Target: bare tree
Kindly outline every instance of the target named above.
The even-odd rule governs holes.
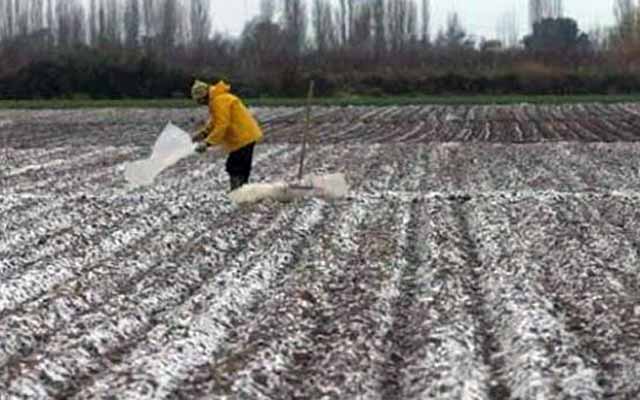
[[[89,41],[90,45],[94,46],[97,45],[98,39],[98,7],[97,0],[90,0],[89,4],[88,17],[88,21]]]
[[[634,0],[616,0],[614,4],[614,12],[616,23],[612,33],[612,41],[619,44],[623,44],[628,48],[634,47],[634,43],[638,40],[640,40],[640,7],[635,5]]]
[[[70,25],[70,39],[72,44],[79,44],[84,42],[86,30],[85,27],[85,11],[83,6],[79,0],[64,0],[69,2],[69,11],[71,14],[69,17]]]
[[[274,0],[261,0],[260,3],[260,18],[264,21],[272,21],[274,17],[275,11],[275,4]]]
[[[71,14],[70,10],[71,2],[67,1],[60,1],[56,4],[57,30],[57,41],[60,46],[66,47],[71,44],[72,26]]]
[[[544,18],[544,4],[545,0],[529,0],[529,16],[530,26],[533,27],[537,23]]]
[[[417,44],[418,26],[418,8],[415,0],[409,0],[408,5],[408,14],[406,28],[406,32],[407,38],[413,46],[413,45]]]
[[[29,32],[29,3],[22,0],[15,2],[15,17],[17,34],[22,36],[26,36]]]
[[[340,5],[337,17],[339,22],[340,32],[340,37],[342,45],[345,46],[348,42],[348,17],[347,0],[340,0]]]
[[[283,30],[280,26],[270,20],[267,20],[261,15],[246,24],[242,34],[241,40],[240,53],[242,61],[242,67],[246,74],[253,78],[260,76],[273,76],[273,73],[283,66],[281,56],[285,43]]]
[[[515,9],[505,12],[499,19],[496,30],[498,39],[500,40],[504,47],[511,48],[516,47],[518,43],[518,38],[517,15]]]
[[[202,46],[209,36],[211,29],[209,2],[208,0],[191,0],[190,20],[192,41],[195,46]]]
[[[7,20],[6,14],[4,11],[6,8],[6,4],[7,0],[0,0],[0,11],[2,11],[2,13],[0,13],[0,43],[7,38]]]
[[[42,29],[44,25],[44,0],[31,0],[30,13],[29,23],[31,31],[38,31]]]
[[[348,34],[347,32],[348,38],[349,43],[353,44],[351,37],[353,36],[355,28],[356,12],[356,6],[353,0],[347,0],[347,28]]]
[[[52,35],[53,35],[53,31],[55,28],[55,12],[54,14],[55,7],[54,0],[47,0],[46,17],[45,15],[47,29],[50,29]]]
[[[178,0],[164,0],[163,5],[161,10],[162,14],[162,25],[160,35],[160,43],[166,51],[173,49],[176,43],[176,38],[179,27],[178,26]]]
[[[430,0],[422,0],[422,18],[421,39],[424,45],[428,44],[430,40],[430,27],[431,13]]]
[[[445,31],[440,31],[436,43],[437,47],[445,48],[449,50],[456,50],[464,48],[473,48],[474,42],[467,35],[467,33],[463,26],[457,13],[454,12],[448,16],[447,23]]]
[[[563,8],[563,0],[529,0],[529,15],[531,28],[536,23],[545,18],[561,18],[563,15],[564,6]]]
[[[367,3],[361,3],[357,5],[351,4],[351,11],[354,15],[351,17],[350,38],[350,42],[352,49],[357,49],[361,52],[367,53],[373,50],[373,32],[373,12],[371,4]]]
[[[635,8],[633,0],[615,0],[614,5],[614,14],[616,21],[617,25],[622,25],[626,21],[629,16],[633,15]]]
[[[132,49],[137,47],[139,43],[140,29],[140,11],[139,4],[138,0],[128,0],[126,6],[124,22],[125,26],[125,44],[127,48]]]
[[[157,12],[156,7],[154,7],[154,0],[142,0],[144,26],[145,36],[148,38],[154,37],[157,32],[157,28],[156,27],[158,23],[157,17],[158,13]]]
[[[283,24],[286,38],[286,47],[289,54],[295,56],[299,55],[303,47],[306,38],[307,18],[303,0],[284,0],[283,19]]]
[[[379,57],[385,53],[386,49],[386,38],[385,15],[385,0],[373,0],[373,20],[374,40],[375,54]]]
[[[404,49],[411,38],[415,36],[416,30],[416,22],[415,15],[417,11],[414,0],[395,0],[387,2],[387,14],[386,16],[389,41],[391,50],[398,52]]]
[[[563,4],[563,0],[550,0],[551,2],[551,13],[550,17],[553,18],[560,18],[563,16],[564,10]]]
[[[121,32],[118,15],[119,2],[116,0],[103,0],[102,9],[104,14],[103,23],[103,37],[106,42],[111,45],[120,45],[120,32]]]
[[[333,9],[330,2],[327,0],[314,0],[312,14],[312,21],[315,40],[317,49],[320,54],[324,54],[335,45],[336,38],[335,33],[335,27],[333,21]]]
[[[591,27],[588,34],[590,40],[595,50],[600,51],[604,51],[608,49],[609,45],[609,38],[606,30],[600,25],[596,25]]]
[[[10,38],[14,36],[14,19],[15,21],[13,2],[15,0],[4,0],[4,3],[2,9],[5,16],[3,21],[5,36],[6,38]]]

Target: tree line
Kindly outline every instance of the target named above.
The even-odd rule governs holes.
[[[504,94],[508,93],[559,94],[636,92],[640,89],[640,79],[636,77],[640,52],[640,9],[635,0],[616,0],[614,8],[616,22],[613,27],[583,32],[574,19],[564,17],[563,0],[530,0],[528,10],[530,33],[520,37],[514,9],[505,13],[496,23],[496,39],[479,39],[469,34],[458,14],[450,14],[445,25],[432,35],[431,0],[261,0],[259,14],[247,22],[239,38],[216,33],[209,0],[0,0],[0,98],[40,98],[86,96],[96,98],[141,97],[180,97],[188,95],[188,88],[194,78],[213,80],[221,78],[229,80],[237,91],[249,96],[284,96],[303,95],[308,78],[314,78],[322,95],[449,94]]]

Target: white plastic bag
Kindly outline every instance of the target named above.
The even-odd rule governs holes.
[[[155,177],[165,169],[173,165],[182,159],[189,156],[195,152],[196,144],[192,143],[191,136],[183,130],[169,122],[164,128],[153,147],[152,154],[149,158],[129,163],[125,166],[125,177],[128,182],[135,186],[144,186],[149,185],[154,182]]]
[[[304,189],[298,190],[290,184],[282,181],[270,183],[255,183],[244,185],[228,194],[231,200],[238,204],[251,203],[260,201],[266,199],[271,199],[281,201],[291,201],[297,198],[314,197],[329,199],[337,199],[345,197],[348,193],[349,188],[343,173],[338,173],[332,174],[319,176],[306,176],[300,183],[304,186],[311,186],[311,190]]]

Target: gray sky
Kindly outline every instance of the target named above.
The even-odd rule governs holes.
[[[509,11],[515,11],[520,29],[520,35],[526,34],[528,27],[528,0],[431,0],[432,14],[432,36],[445,23],[447,14],[453,10],[457,10],[465,27],[470,34],[492,38],[496,38],[496,28],[498,19]],[[212,0],[214,7],[214,21],[216,30],[235,35],[239,34],[246,19],[255,16],[258,11],[259,0]],[[613,23],[613,0],[564,0],[565,15],[577,20],[581,29],[587,31],[596,26],[607,26]],[[310,5],[312,1],[306,1]]]

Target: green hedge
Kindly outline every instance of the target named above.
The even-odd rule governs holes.
[[[454,73],[435,75],[423,74],[419,69],[408,72],[387,72],[383,74],[352,73],[345,75],[315,73],[294,75],[283,73],[263,76],[257,79],[247,79],[238,73],[232,76],[225,75],[231,82],[234,92],[246,97],[303,97],[306,93],[308,79],[315,79],[317,96],[328,97],[344,94],[369,96],[402,95],[572,95],[595,94],[631,94],[640,92],[640,76],[631,74],[554,73],[545,75],[514,71],[492,76],[476,76]],[[96,52],[81,57],[66,57],[36,61],[24,67],[11,75],[0,78],[0,99],[36,99],[69,98],[81,94],[91,99],[148,98],[188,98],[189,87],[195,76],[184,69],[170,69],[151,58],[140,57],[129,60],[115,60]],[[199,77],[200,79],[217,80],[215,76]]]

